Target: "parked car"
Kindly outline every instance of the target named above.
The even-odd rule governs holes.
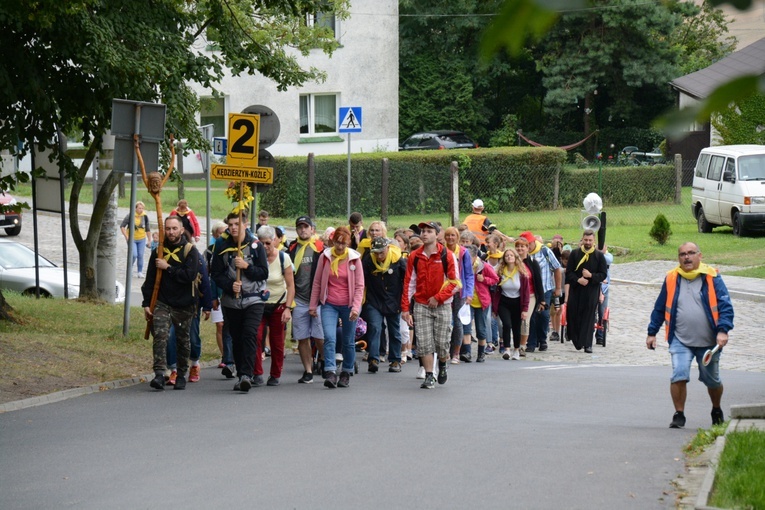
[[[20,212],[13,212],[0,210],[0,229],[4,229],[7,236],[15,236],[20,235],[22,223],[22,217]],[[12,206],[17,203],[15,198],[3,190],[0,190],[0,206]]]
[[[478,144],[471,139],[463,132],[448,130],[438,130],[434,131],[422,132],[414,134],[408,138],[399,146],[399,150],[433,150],[473,148],[478,148]]]
[[[702,233],[711,232],[714,227],[722,225],[732,226],[734,235],[741,236],[754,231],[765,232],[765,145],[730,145],[704,148],[698,157],[694,173],[692,189],[692,213],[697,222],[698,231]]]
[[[36,290],[35,273],[35,255],[33,250],[18,242],[0,238],[0,289],[15,291],[27,295],[34,295]],[[39,278],[39,285],[40,295],[46,297],[64,297],[64,270],[38,254]],[[68,297],[73,299],[79,296],[80,273],[75,270],[67,270],[67,277]],[[116,289],[116,301],[122,303],[125,299],[125,288],[123,284],[115,281]]]

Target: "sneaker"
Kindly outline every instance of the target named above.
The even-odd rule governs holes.
[[[226,364],[221,362],[220,364],[219,362],[218,368],[221,369],[225,368],[226,366]]]
[[[250,379],[252,387],[258,387],[262,386],[266,383],[265,382],[262,375],[255,375]]]
[[[324,386],[328,388],[333,389],[337,387],[338,379],[337,375],[334,371],[331,371],[327,372],[326,377],[324,381]]]
[[[446,383],[447,379],[447,369],[445,363],[444,365],[439,367],[438,376],[438,384],[442,385]]]
[[[139,279],[143,279],[144,277],[144,273],[142,272],[138,272],[137,274],[137,278]]]
[[[494,351],[494,347],[492,344],[488,344],[487,346],[486,344],[485,353],[488,354],[492,354]]]
[[[339,379],[337,383],[337,387],[345,388],[349,388],[350,378],[350,373],[345,371],[342,371],[339,377]]]
[[[435,378],[432,374],[428,374],[424,381],[421,385],[420,388],[425,389],[434,389],[435,387]]]
[[[159,390],[163,390],[165,385],[165,379],[163,374],[157,374],[150,382],[150,387]]]
[[[305,384],[309,384],[313,383],[313,376],[312,372],[304,371],[303,375],[298,381],[298,383]]]
[[[713,408],[711,412],[712,422],[713,425],[719,425],[723,423],[724,421],[724,416],[723,412],[721,408]]]
[[[521,346],[519,349],[519,353],[520,357],[526,357],[526,350],[524,346]]]
[[[548,346],[547,342],[542,342],[539,347],[539,351],[542,352],[547,351],[548,347]]]
[[[264,350],[264,353],[266,357],[270,357],[271,355],[271,349],[268,347],[267,346]]]
[[[232,365],[225,365],[221,371],[221,374],[225,376],[228,380],[235,377],[234,372],[234,366]]]
[[[268,380],[267,381],[267,386],[278,386],[280,385],[280,381],[279,379],[272,376],[269,376]]]
[[[520,360],[520,349],[514,349],[512,356],[512,359],[515,360]]]
[[[529,347],[527,346],[525,350],[526,353],[531,353],[535,352],[535,347]]]
[[[420,366],[417,373],[416,378],[417,379],[425,379],[426,377],[426,372],[424,367],[422,366]]]
[[[683,428],[685,425],[686,419],[683,412],[679,411],[674,413],[672,421],[669,426],[669,428]]]
[[[336,363],[342,362],[344,360],[343,355],[343,354],[338,352],[338,353],[335,354],[335,357]],[[366,362],[366,359],[365,360]]]
[[[184,376],[183,375],[179,375],[176,379],[174,387],[175,390],[184,390],[186,387],[186,380]]]
[[[167,378],[166,383],[168,385],[173,385],[176,383],[177,377],[177,370],[172,370],[170,374]]]
[[[401,362],[395,361],[394,361],[389,364],[389,368],[388,371],[392,373],[400,373],[401,371]]]
[[[550,337],[550,341],[555,342],[559,342],[560,340],[560,336],[558,332],[557,331],[553,331],[555,332],[552,332]]]
[[[477,363],[481,363],[485,362],[486,354],[482,352],[483,353],[479,353],[476,360]]]
[[[190,366],[189,377],[189,382],[190,382],[194,383],[199,381],[200,379],[200,365]]]
[[[368,372],[371,373],[377,373],[379,369],[379,361],[375,359],[370,359],[369,361],[368,368]]]
[[[238,385],[239,385],[239,391],[246,392],[248,392],[252,385],[251,377],[244,375],[240,377]]]
[[[510,350],[505,350],[504,354],[502,356],[504,360],[510,360],[511,358],[511,354]]]
[[[459,360],[463,362],[468,363],[472,362],[472,357],[470,353],[466,353],[464,354],[460,354],[459,359]]]

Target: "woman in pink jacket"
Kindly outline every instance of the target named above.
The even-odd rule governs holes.
[[[478,248],[473,244],[466,246],[471,257],[473,270],[475,277],[474,293],[469,302],[472,314],[472,318],[475,325],[476,337],[478,341],[478,354],[476,362],[480,363],[485,362],[488,330],[487,329],[487,310],[492,304],[492,297],[490,291],[490,287],[499,283],[499,278],[491,265],[481,260],[478,256]],[[463,332],[469,336],[472,331],[472,324],[464,325]]]
[[[350,379],[355,363],[355,340],[356,322],[361,310],[364,287],[364,275],[359,253],[349,248],[351,234],[347,227],[341,226],[333,233],[333,247],[324,250],[320,256],[312,286],[309,308],[309,313],[317,318],[317,308],[321,304],[321,318],[324,335],[324,354],[326,378],[324,384],[327,388],[348,387]],[[335,360],[338,319],[342,321],[342,338],[339,339],[343,356],[342,370],[338,380]]]

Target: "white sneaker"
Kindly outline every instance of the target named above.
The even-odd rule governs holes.
[[[335,357],[336,361],[337,362],[341,362],[343,361],[343,357],[342,353],[336,353]]]
[[[144,277],[144,273],[142,272],[138,272],[137,274],[137,278],[139,279],[143,279]]]
[[[460,364],[460,362],[459,358],[455,356],[456,357],[452,357],[450,363],[453,364]]]
[[[426,374],[425,369],[423,366],[420,366],[417,374],[416,379],[425,379]]]
[[[510,350],[508,349],[506,349],[502,356],[504,360],[510,360],[511,358]]]
[[[512,359],[515,360],[520,360],[520,349],[514,349],[513,352]]]

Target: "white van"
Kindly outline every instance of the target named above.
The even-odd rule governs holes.
[[[735,235],[740,236],[753,231],[765,231],[765,145],[730,145],[705,148],[701,152],[696,163],[692,191],[692,212],[697,221],[698,231],[704,233],[711,232],[714,227],[724,225],[732,226]]]

